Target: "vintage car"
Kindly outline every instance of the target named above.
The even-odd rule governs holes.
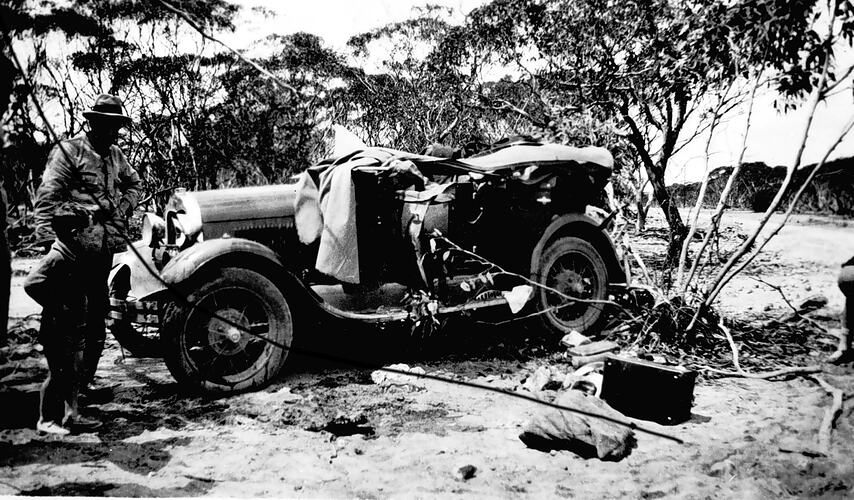
[[[626,280],[603,219],[586,214],[588,205],[609,180],[614,160],[607,150],[593,147],[577,148],[522,139],[498,143],[490,149],[468,158],[446,158],[375,148],[356,151],[313,167],[292,184],[174,193],[161,216],[145,214],[142,239],[116,258],[110,278],[112,331],[123,346],[139,356],[162,355],[177,382],[208,392],[244,391],[265,385],[280,371],[295,340],[313,333],[300,328],[307,316],[322,314],[363,323],[410,322],[489,309],[501,314],[529,315],[558,337],[573,330],[590,331],[602,323],[609,286]]]

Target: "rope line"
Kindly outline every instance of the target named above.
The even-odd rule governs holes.
[[[183,304],[211,318],[216,319],[246,334],[260,339],[286,352],[294,352],[306,356],[361,368],[370,368],[389,373],[412,376],[501,394],[547,407],[606,421],[643,433],[672,441],[684,445],[683,440],[675,436],[642,427],[632,422],[611,417],[538,399],[533,396],[526,395],[472,382],[451,379],[435,375],[414,373],[387,367],[377,366],[371,363],[306,349],[288,346],[259,334],[229,319],[225,318],[194,303],[172,284],[166,282],[146,261],[123,231],[117,231],[121,237],[143,265],[147,272],[175,296]],[[4,20],[0,19],[0,23],[4,25],[3,35],[7,43],[14,62],[21,74],[27,89],[27,93],[44,123],[53,142],[58,145],[66,160],[73,164],[72,158],[55,131],[48,121],[40,102],[33,91],[34,87],[30,78],[20,61],[12,43],[10,32]],[[85,190],[102,212],[109,213],[98,198],[89,190]],[[115,221],[105,220],[104,224],[110,224],[115,228],[121,228]]]

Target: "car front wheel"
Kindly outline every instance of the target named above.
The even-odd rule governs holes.
[[[275,283],[257,272],[243,268],[226,267],[212,270],[197,282],[187,301],[174,302],[167,307],[160,338],[165,342],[164,359],[172,375],[181,385],[211,393],[230,393],[260,388],[269,383],[281,369],[288,355],[293,337],[293,318],[287,301]]]

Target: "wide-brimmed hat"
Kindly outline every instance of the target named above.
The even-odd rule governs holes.
[[[121,121],[122,125],[128,125],[132,122],[131,118],[124,114],[123,109],[123,104],[120,98],[116,96],[108,94],[101,94],[96,99],[94,104],[91,109],[83,112],[83,115],[88,119],[95,117],[102,117],[109,118]]]

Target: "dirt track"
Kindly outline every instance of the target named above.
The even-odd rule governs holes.
[[[849,497],[854,494],[854,430],[850,398],[833,434],[833,450],[828,457],[815,456],[817,428],[831,399],[812,381],[801,379],[779,382],[740,379],[700,380],[691,421],[668,428],[645,422],[638,423],[682,438],[684,446],[640,433],[632,455],[617,463],[581,459],[569,452],[543,453],[527,449],[517,437],[523,422],[543,408],[505,396],[434,381],[388,387],[374,384],[369,370],[353,369],[309,359],[297,359],[275,384],[264,391],[215,400],[183,396],[160,361],[124,358],[117,344],[111,343],[100,365],[99,377],[118,384],[112,401],[94,406],[95,415],[107,423],[101,432],[58,439],[39,435],[33,430],[37,384],[46,372],[40,355],[24,344],[10,362],[20,366],[0,395],[0,494],[147,496],[443,497],[453,494],[482,497],[731,498],[806,496]],[[447,341],[423,354],[393,339],[394,332],[374,333],[342,331],[332,327],[313,333],[346,354],[385,363],[404,362],[424,368],[429,373],[511,389],[544,363],[568,370],[556,348],[515,329],[471,328],[462,333],[463,353],[450,353],[461,346]],[[793,301],[822,291],[831,301],[817,317],[831,327],[843,300],[835,285],[836,268],[854,252],[854,233],[845,221],[800,217],[769,246],[768,253],[751,271],[782,287]],[[776,292],[748,278],[739,278],[720,301],[726,312],[746,318],[784,313],[785,307]],[[854,395],[854,367],[828,367],[826,381]],[[757,221],[754,214],[740,214],[730,225],[745,232]],[[16,289],[12,310],[19,318],[33,312]],[[465,464],[477,467],[474,478],[463,480],[457,470]],[[815,362],[833,349],[826,339],[824,350],[814,352]],[[327,426],[337,415],[353,425]],[[17,261],[21,273],[33,261]]]

